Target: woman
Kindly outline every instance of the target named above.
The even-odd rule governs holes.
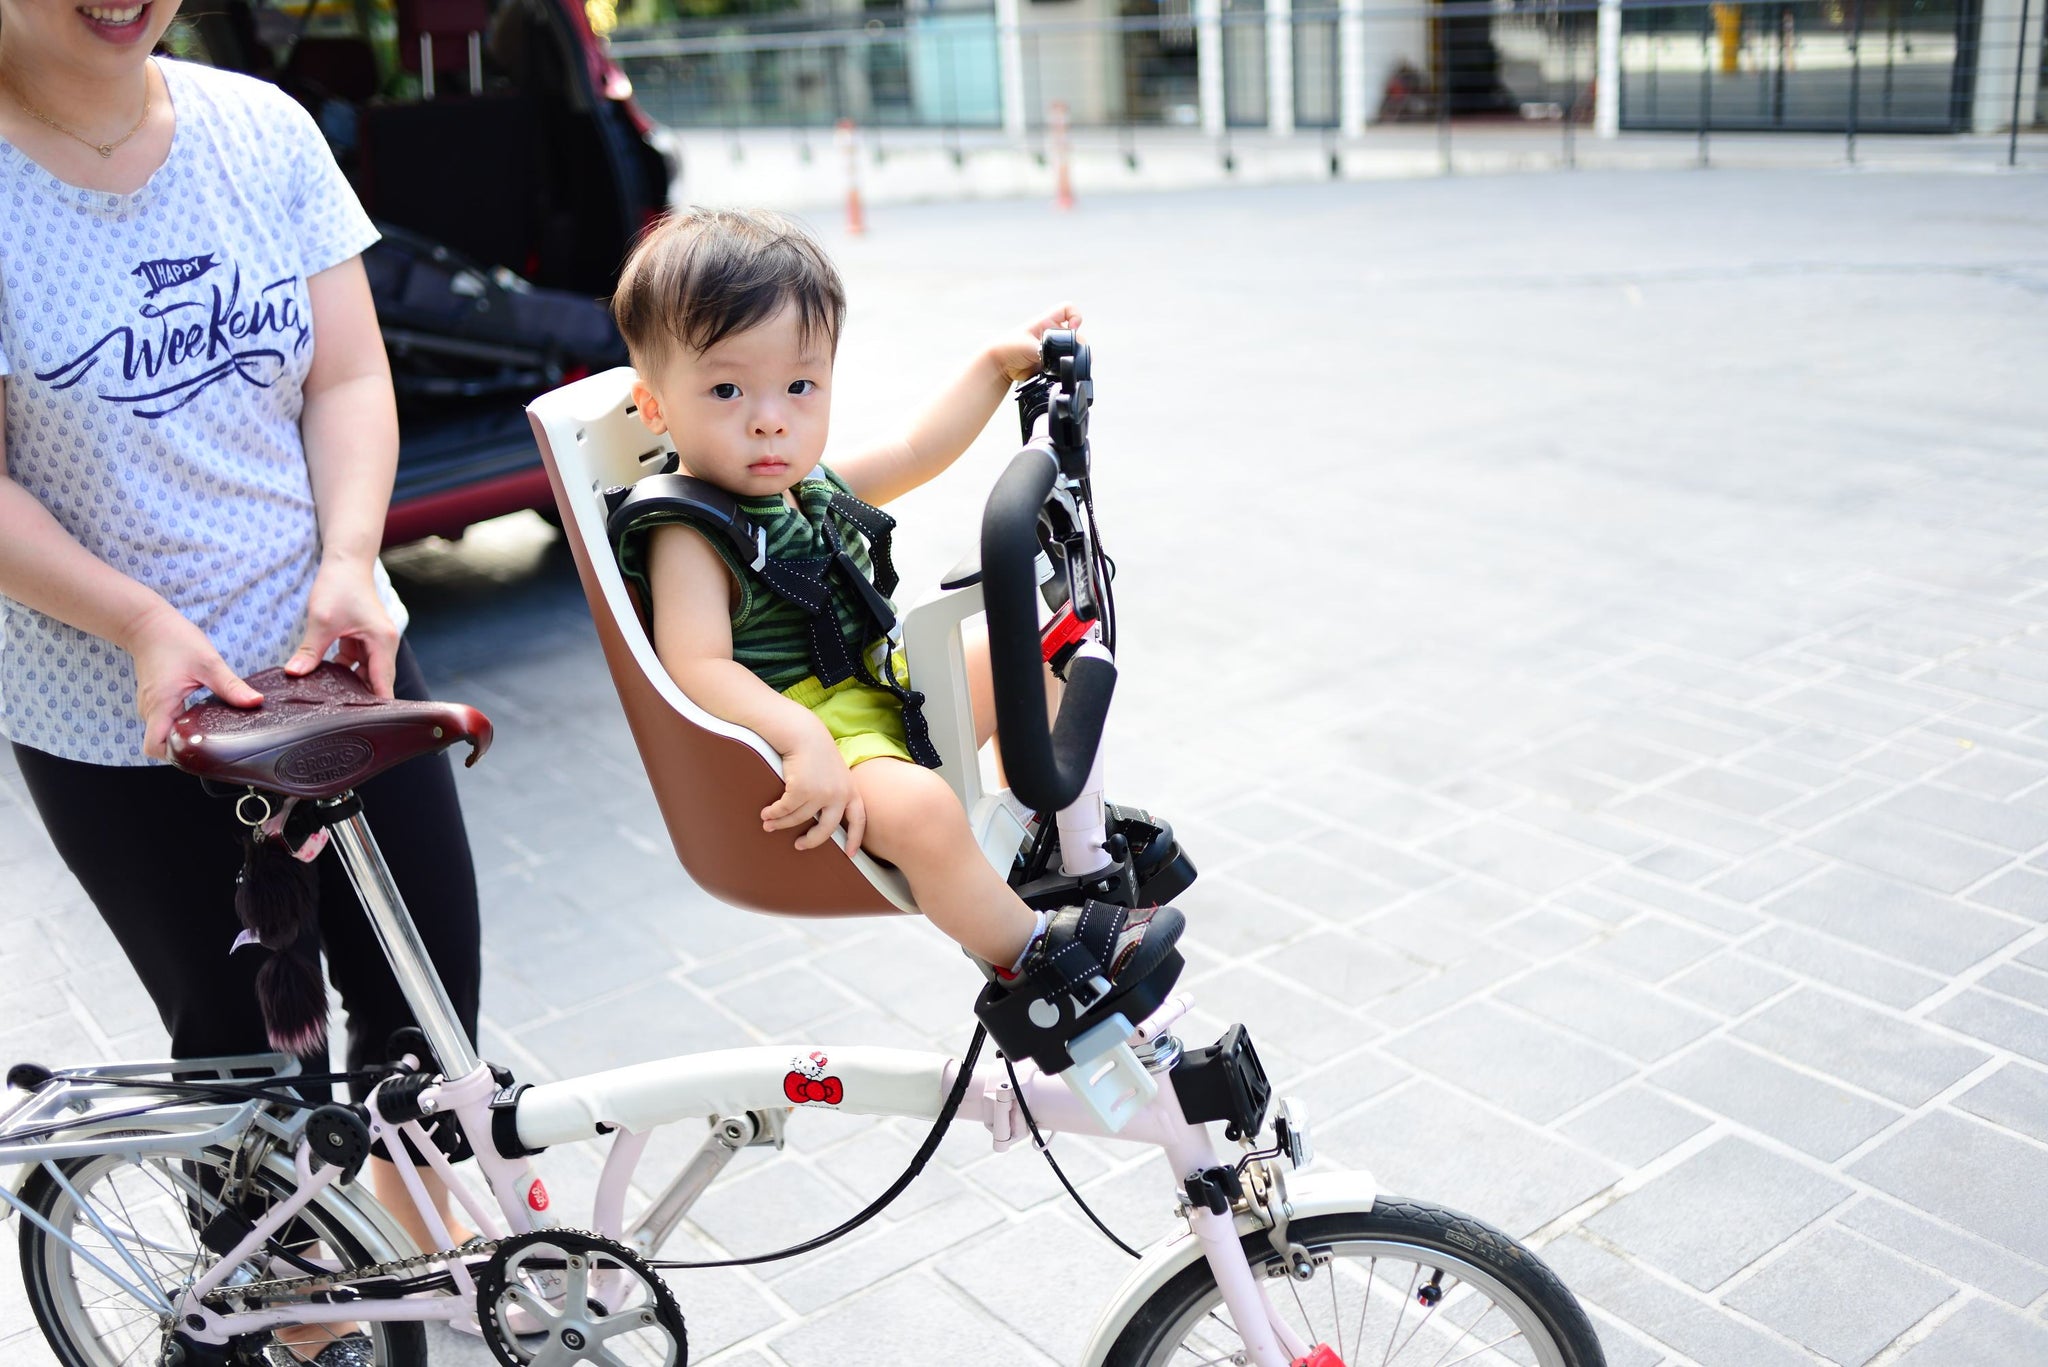
[[[155,999],[177,1057],[262,1051],[266,1037],[252,984],[267,950],[234,951],[238,828],[228,806],[161,761],[170,722],[192,692],[208,688],[238,706],[261,701],[241,676],[281,661],[302,674],[330,653],[359,670],[381,696],[425,696],[418,668],[400,637],[406,615],[376,559],[396,460],[396,418],[389,373],[360,254],[377,236],[309,117],[272,85],[151,55],[179,0],[81,7],[70,0],[0,0],[0,526],[0,721],[46,828]],[[474,1036],[479,968],[474,877],[449,765],[441,756],[404,766],[364,786],[365,809],[457,1009]],[[349,1013],[348,1065],[376,1063],[410,1016],[335,859],[321,860],[321,921],[330,975]],[[387,1208],[411,1215],[394,1170],[380,1162],[374,1176]],[[320,1351],[322,1367],[364,1360],[359,1336]]]

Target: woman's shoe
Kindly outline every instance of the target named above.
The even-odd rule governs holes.
[[[274,1343],[265,1346],[264,1354],[273,1367],[375,1367],[376,1355],[374,1343],[366,1333],[358,1331],[349,1333],[324,1345],[316,1355],[307,1358],[290,1346]]]

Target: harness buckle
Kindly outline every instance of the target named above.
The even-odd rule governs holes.
[[[754,556],[749,566],[750,570],[759,573],[768,562],[766,528],[756,522],[752,528],[754,535]]]
[[[888,686],[906,687],[903,680],[898,678],[893,666],[894,657],[903,647],[903,633],[900,621],[884,635],[879,637],[868,646],[864,654],[864,659],[870,672],[876,681]]]

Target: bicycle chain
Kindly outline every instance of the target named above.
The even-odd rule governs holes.
[[[231,1284],[208,1294],[201,1302],[216,1310],[221,1308],[219,1303],[232,1298],[251,1296],[266,1298],[276,1290],[298,1295],[345,1286],[353,1282],[371,1280],[458,1259],[494,1254],[504,1241],[475,1237],[456,1248],[343,1270],[324,1277],[302,1277]]]

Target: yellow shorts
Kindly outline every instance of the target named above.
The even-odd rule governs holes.
[[[887,757],[910,761],[900,701],[882,689],[865,684],[856,676],[826,687],[813,675],[782,691],[783,695],[812,711],[826,726],[849,769],[872,759]],[[898,650],[890,660],[898,684],[908,687],[908,673],[904,655]]]

